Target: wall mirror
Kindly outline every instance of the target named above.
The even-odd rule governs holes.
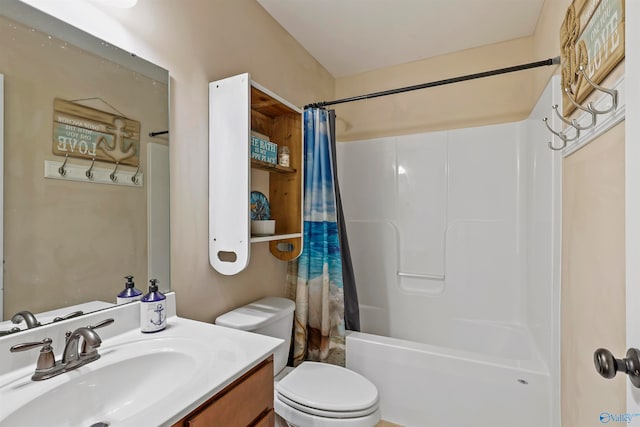
[[[163,291],[170,290],[169,203],[169,72],[16,0],[4,0],[0,12],[0,74],[4,83],[4,222],[4,259],[2,321],[23,310],[38,313],[95,301],[114,303],[125,282],[124,276],[133,275],[138,289],[145,291],[151,278],[158,278]],[[105,145],[135,150],[139,162],[115,162],[119,157],[91,160],[91,143],[97,141]],[[92,133],[90,122],[83,122],[87,111],[117,119]],[[139,122],[138,144],[131,148],[135,135],[122,127],[120,119]],[[53,147],[64,132],[67,153],[74,149],[61,170],[65,157]],[[71,108],[62,119],[54,105],[56,99],[71,102]],[[108,178],[113,172],[116,182],[97,183],[95,177],[102,169]],[[139,185],[122,185],[133,177]],[[56,166],[47,172],[46,164]],[[7,329],[5,321],[0,329]]]

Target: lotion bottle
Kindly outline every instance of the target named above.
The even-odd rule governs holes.
[[[133,276],[129,275],[124,277],[127,279],[124,290],[119,293],[117,297],[117,305],[122,304],[134,301],[140,300],[142,296],[142,291],[136,288],[135,289],[135,284],[133,281]]]
[[[158,291],[158,279],[150,279],[149,292],[142,297],[140,301],[140,327],[142,332],[145,333],[157,332],[163,330],[166,326],[166,299],[165,295]]]

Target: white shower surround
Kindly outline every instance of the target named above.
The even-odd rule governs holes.
[[[338,167],[343,203],[357,283],[363,333],[347,337],[347,366],[369,377],[381,390],[382,418],[408,426],[451,426],[451,410],[455,410],[456,425],[512,426],[514,418],[495,416],[510,408],[524,416],[516,421],[520,427],[556,426],[559,418],[558,342],[559,294],[559,244],[560,156],[547,148],[549,134],[540,119],[551,112],[554,101],[554,78],[540,99],[529,120],[489,126],[410,135],[338,144]],[[472,410],[469,401],[479,402],[479,396],[490,396],[489,403]],[[456,389],[454,407],[441,399]],[[423,403],[414,402],[416,392]],[[524,378],[528,385],[517,382]]]

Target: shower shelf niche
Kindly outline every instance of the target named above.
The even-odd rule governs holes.
[[[209,83],[209,256],[211,265],[220,273],[229,275],[238,273],[248,266],[251,243],[269,242],[270,253],[277,258],[286,261],[298,258],[302,249],[302,150],[302,110],[251,80],[250,74],[246,73]],[[250,236],[250,192],[257,189],[252,186],[251,169],[266,171],[264,182],[258,183],[266,188],[268,179],[268,198],[271,210],[271,218],[276,220],[276,233],[271,236]],[[290,167],[285,167],[251,159],[250,140],[252,131],[262,134],[279,146],[288,146],[290,153]]]

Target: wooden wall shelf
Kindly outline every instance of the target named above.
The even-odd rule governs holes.
[[[280,260],[287,261],[297,258],[302,250],[302,201],[303,157],[302,110],[270,91],[252,81],[248,73],[209,83],[209,256],[211,265],[221,274],[236,274],[247,267],[250,257],[250,247],[251,243],[269,242],[271,253]],[[250,236],[250,210],[249,201],[252,188],[250,168],[268,171],[269,202],[271,210],[271,219],[276,219],[276,232],[274,236]],[[252,130],[261,134],[277,145],[289,147],[290,167],[280,166],[250,158],[250,139]]]
[[[254,168],[264,170],[271,172],[282,173],[296,173],[296,169],[290,167],[286,167],[262,161],[255,159],[251,159],[251,167]]]

